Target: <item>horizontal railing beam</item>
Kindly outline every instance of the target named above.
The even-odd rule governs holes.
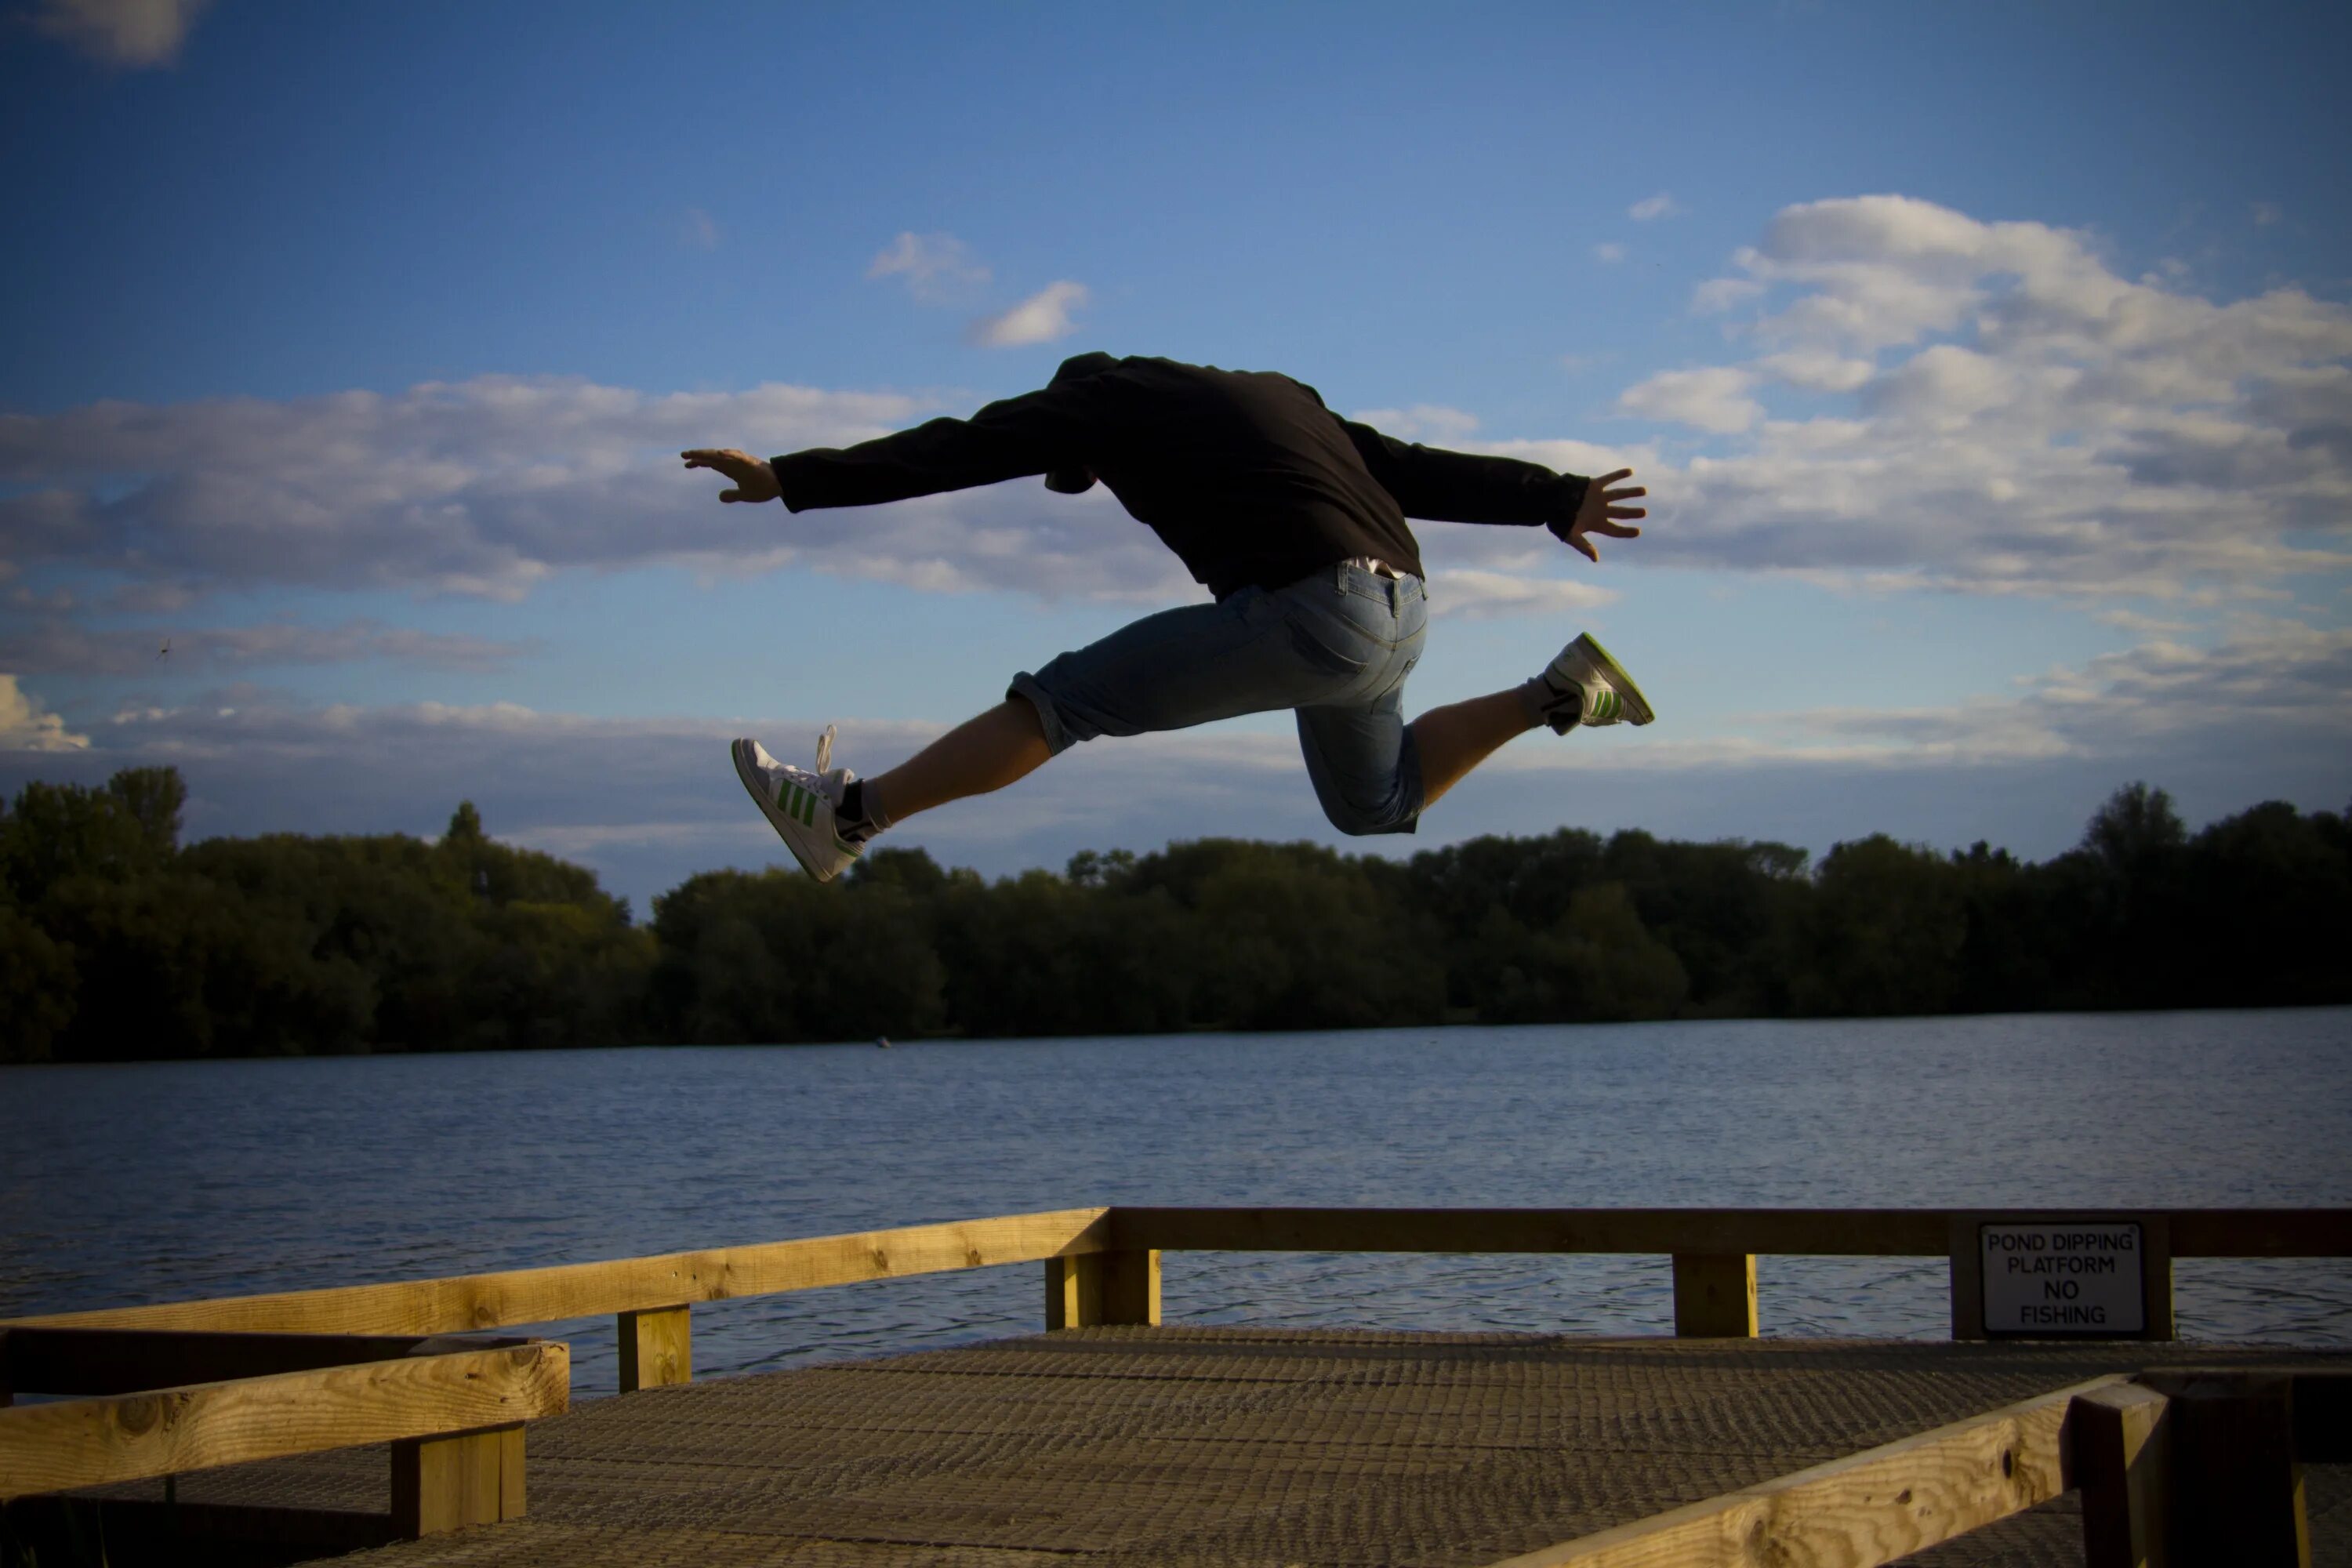
[[[1837,1563],[1848,1568],[1876,1568],[2053,1498],[2063,1489],[2062,1427],[2073,1399],[2122,1381],[2110,1375],[2064,1388],[1854,1455],[1645,1519],[1505,1560],[1490,1568],[1735,1568],[1761,1563]]]
[[[47,1315],[12,1321],[24,1326],[205,1329],[304,1333],[429,1334],[544,1323],[961,1268],[1024,1262],[1102,1250],[1108,1244],[1107,1209],[1087,1208],[488,1274]]]
[[[408,1358],[157,1390],[131,1395],[64,1401],[0,1409],[0,1500],[60,1489],[141,1479],[241,1462],[373,1443],[439,1436],[561,1414],[569,1405],[569,1350],[560,1342],[531,1342],[520,1346]]]
[[[1158,1207],[1119,1205],[1108,1210],[1113,1244],[1120,1249],[1438,1253],[1572,1253],[1912,1257],[1948,1257],[1951,1210],[1881,1209]],[[2170,1225],[2172,1257],[2267,1258],[2352,1256],[2352,1209],[2147,1210]],[[2005,1221],[2068,1220],[2089,1211],[2081,1209],[2002,1209]]]
[[[519,1338],[234,1332],[201,1331],[16,1327],[0,1329],[0,1382],[16,1392],[58,1395],[104,1396],[425,1355],[509,1348],[530,1342]]]
[[[1111,1210],[1111,1233],[1120,1249],[1433,1253],[1800,1254],[1873,1256],[1942,1256],[1948,1246],[1944,1211],[1878,1210],[1432,1208],[1419,1209],[1274,1207],[1227,1208],[1120,1206]]]

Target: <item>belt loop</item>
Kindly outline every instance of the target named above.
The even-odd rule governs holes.
[[[1348,563],[1342,562],[1335,566],[1333,582],[1335,595],[1344,597],[1348,590],[1348,574],[1349,568]]]

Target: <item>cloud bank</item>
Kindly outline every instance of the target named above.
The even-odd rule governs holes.
[[[1656,374],[1622,395],[1621,412],[1741,440],[1649,479],[1661,509],[1643,557],[1983,593],[2225,598],[2275,594],[2280,578],[2352,566],[2352,310],[2289,287],[2221,305],[2180,290],[2168,273],[2128,280],[2113,272],[2084,235],[2033,222],[1989,223],[1911,197],[1871,196],[1792,205],[1693,300],[1700,312],[1734,312],[1732,340],[1757,351],[1737,363]]]
[[[1623,563],[1769,571],[1877,589],[2216,602],[2277,596],[2295,576],[2352,566],[2352,310],[2289,287],[2225,304],[2189,294],[2169,272],[2126,280],[2077,233],[2036,223],[1989,223],[1910,197],[1874,195],[1793,205],[1694,298],[1696,309],[1725,314],[1732,356],[1652,374],[1621,394],[1619,414],[1654,423],[1657,433],[1622,442],[1483,437],[1472,415],[1427,404],[1366,412],[1395,433],[1591,474],[1630,463],[1651,488],[1652,526]],[[793,566],[938,592],[982,591],[1144,602],[1193,592],[1175,562],[1102,494],[1056,499],[1031,481],[846,513],[716,507],[702,479],[676,469],[680,447],[723,444],[772,452],[849,443],[978,402],[772,384],[730,393],[664,395],[551,377],[490,377],[286,401],[223,398],[159,405],[107,401],[47,416],[0,416],[0,579],[28,594],[68,577],[110,583],[116,608],[172,608],[228,588],[394,589],[513,600],[555,573],[672,563],[727,574]],[[1433,569],[1533,577],[1530,604],[1557,604],[1579,566],[1539,531],[1430,525],[1418,530]],[[950,237],[908,232],[874,260],[877,272],[925,289],[977,268]],[[987,323],[984,341],[1008,346],[1065,334],[1084,289],[1063,282]]]

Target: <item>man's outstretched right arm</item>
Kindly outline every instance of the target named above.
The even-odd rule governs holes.
[[[968,420],[940,418],[892,435],[844,448],[815,448],[773,458],[769,464],[783,500],[790,510],[874,504],[1042,474],[1084,447],[1085,421],[1076,398],[1050,388],[988,405]]]

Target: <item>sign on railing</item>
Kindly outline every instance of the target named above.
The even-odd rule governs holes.
[[[2137,1338],[2145,1333],[2145,1235],[2138,1223],[1982,1223],[1979,1227],[1985,1331],[1992,1336]]]

